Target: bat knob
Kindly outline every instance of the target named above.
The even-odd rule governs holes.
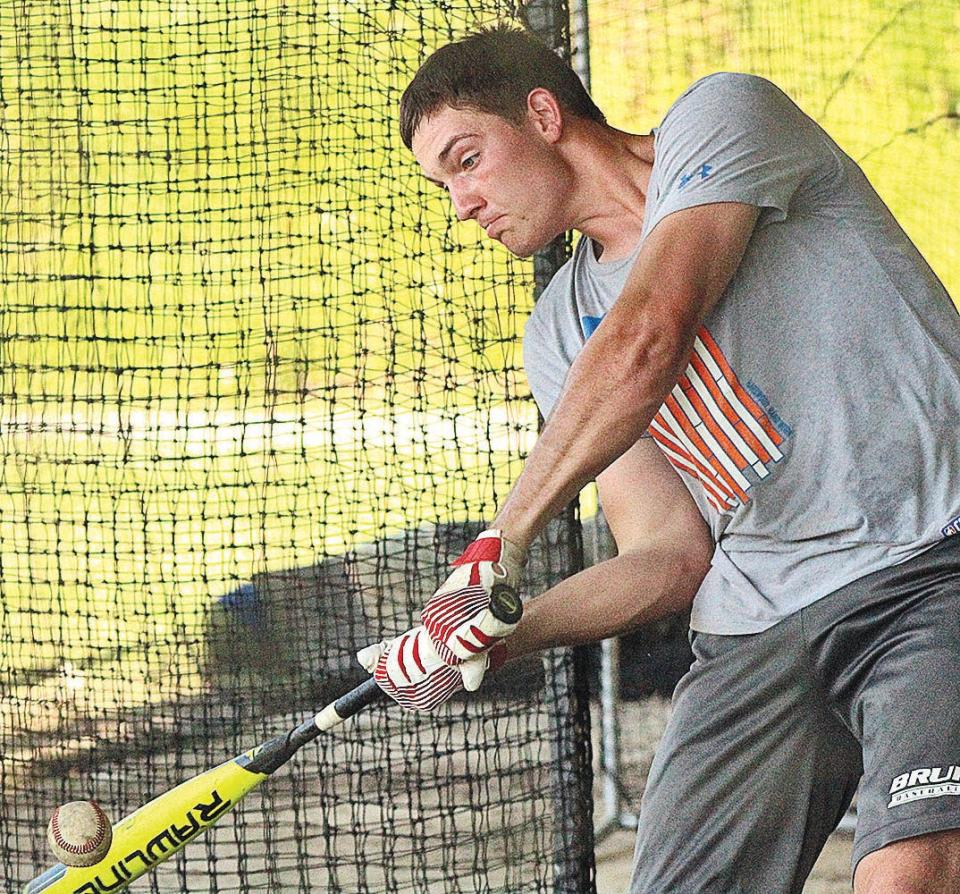
[[[490,610],[496,619],[507,624],[516,624],[523,615],[523,605],[518,593],[514,588],[506,584],[499,583],[494,585],[491,592]]]

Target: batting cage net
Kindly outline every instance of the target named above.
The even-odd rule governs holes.
[[[4,890],[16,888],[52,862],[43,839],[50,811],[64,800],[96,798],[116,821],[170,786],[284,731],[364,678],[355,650],[409,628],[452,560],[495,513],[535,436],[537,419],[520,366],[519,332],[533,301],[533,271],[455,221],[445,194],[426,183],[397,134],[399,95],[428,51],[478,26],[514,15],[498,0],[457,0],[423,7],[378,0],[314,2],[92,0],[82,3],[10,3],[0,6],[2,372],[0,554],[2,565],[0,874]],[[482,694],[425,719],[376,706],[305,749],[217,828],[136,885],[155,891],[548,891],[589,836],[564,833],[557,767],[588,751],[566,681],[534,659],[490,678]],[[553,528],[554,546],[535,555],[531,586],[568,574],[579,552],[569,524]],[[113,890],[123,878],[106,865],[91,890]],[[564,16],[548,19],[559,47]]]
[[[288,728],[364,678],[354,651],[409,627],[455,556],[497,509],[535,438],[538,421],[520,365],[520,336],[536,290],[565,255],[564,243],[526,264],[454,221],[446,196],[425,183],[396,131],[399,94],[428,51],[478,26],[507,18],[523,22],[566,53],[568,12],[564,3],[452,0],[424,5],[383,0],[233,0],[89,0],[83,3],[16,3],[0,5],[0,667],[0,881],[14,891],[51,863],[44,837],[49,812],[63,801],[95,797],[116,821],[162,791]],[[426,719],[376,705],[307,747],[218,826],[135,885],[150,891],[590,892],[593,885],[588,718],[585,713],[581,656],[560,652],[505,668],[477,693]],[[817,118],[864,167],[954,294],[960,294],[960,252],[944,224],[960,207],[956,177],[960,13],[948,2],[799,2],[689,2],[634,4],[597,0],[577,14],[590,29],[573,37],[583,62],[588,42],[594,94],[615,126],[647,131],[694,77],[726,68],[771,76]],[[527,576],[532,594],[580,565],[580,525],[571,511],[536,545]],[[91,891],[117,890],[119,880],[107,866]]]

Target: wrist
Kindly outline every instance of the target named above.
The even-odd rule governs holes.
[[[525,553],[536,536],[538,532],[532,529],[530,524],[518,513],[514,511],[509,496],[504,506],[490,525],[488,529],[499,531],[502,538],[506,540]]]
[[[501,641],[494,645],[489,652],[489,658],[488,671],[493,672],[497,670],[511,658],[505,643],[507,641]]]

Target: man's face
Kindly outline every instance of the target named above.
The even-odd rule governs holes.
[[[445,107],[421,122],[413,138],[412,149],[427,178],[448,191],[459,220],[475,219],[490,238],[497,240],[519,257],[528,257],[567,229],[563,204],[569,188],[568,175],[550,140],[529,120],[518,127],[496,115],[474,110]]]

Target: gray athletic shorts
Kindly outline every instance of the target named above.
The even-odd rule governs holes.
[[[960,827],[960,536],[954,536],[901,565],[862,578],[758,634],[735,636],[691,633],[695,662],[675,691],[672,716],[652,766],[641,809],[631,894],[798,894],[822,847],[847,809],[860,781],[853,862],[895,840]]]

